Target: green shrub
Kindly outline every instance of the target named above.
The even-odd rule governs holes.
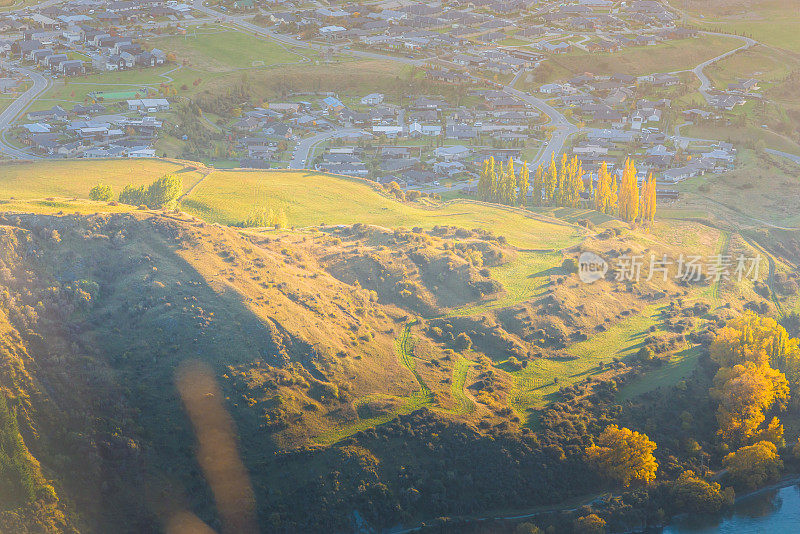
[[[104,184],[100,183],[91,188],[89,194],[89,199],[96,201],[103,201],[107,202],[113,200],[113,191],[111,186]]]
[[[472,340],[467,334],[462,332],[456,336],[454,346],[455,350],[462,352],[469,350],[472,346]]]
[[[573,274],[578,272],[578,263],[576,259],[572,258],[566,258],[562,263],[562,269],[569,274]]]
[[[142,186],[135,187],[129,184],[125,186],[119,196],[119,202],[130,205],[137,206],[145,206],[151,209],[172,209],[177,205],[177,201],[183,192],[183,187],[182,178],[174,174],[168,174],[159,178],[147,187]]]

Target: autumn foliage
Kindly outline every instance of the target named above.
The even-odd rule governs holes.
[[[728,470],[728,475],[735,484],[750,488],[755,488],[778,478],[783,467],[783,463],[778,454],[776,445],[767,441],[759,441],[752,445],[743,447],[725,457],[723,463]]]
[[[655,480],[658,465],[652,453],[656,448],[656,444],[644,434],[625,428],[620,428],[616,425],[609,425],[599,436],[597,443],[587,448],[586,453],[590,462],[599,473],[608,478],[619,482],[627,487],[633,483],[646,484]]]
[[[532,201],[535,206],[578,207],[585,203],[601,212],[619,217],[629,222],[653,222],[656,211],[656,179],[650,174],[640,187],[634,160],[627,159],[618,184],[616,175],[610,174],[606,161],[601,164],[598,174],[596,188],[591,173],[587,178],[581,163],[575,155],[571,159],[564,153],[559,160],[553,154],[546,170],[540,165],[535,171],[531,183],[529,170],[525,162],[519,172],[515,172],[513,159],[498,165],[494,158],[485,159],[477,188],[477,197],[482,200],[511,205],[525,205],[527,191],[532,187]],[[588,202],[584,200],[588,181]]]
[[[755,440],[766,441],[779,445],[783,443],[783,427],[777,417],[773,417],[767,427],[761,427],[767,418],[767,413],[773,409],[785,410],[792,388],[796,394],[800,352],[797,339],[790,338],[785,329],[774,320],[748,313],[730,321],[718,334],[710,348],[711,359],[721,366],[714,379],[714,387],[710,393],[719,401],[717,416],[720,436],[725,440],[740,445],[751,443]]]

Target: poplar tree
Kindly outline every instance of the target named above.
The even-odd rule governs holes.
[[[517,179],[518,201],[519,205],[524,206],[526,203],[526,198],[528,190],[530,185],[529,180],[529,170],[527,162],[523,162],[522,168]]]
[[[542,204],[542,196],[544,185],[544,181],[543,170],[541,165],[539,165],[536,170],[534,177],[533,186],[533,201],[534,205],[538,206]]]
[[[555,199],[555,192],[558,182],[558,173],[555,161],[554,154],[551,154],[551,161],[545,182],[545,199],[548,204],[552,205]]]
[[[501,193],[501,197],[500,202],[509,205],[514,205],[517,195],[516,191],[517,185],[517,178],[514,166],[513,158],[509,158],[505,173],[502,178]]]
[[[479,199],[485,201],[489,199],[491,188],[490,163],[492,159],[486,159],[484,163],[483,169],[480,175],[477,187],[477,195]]]

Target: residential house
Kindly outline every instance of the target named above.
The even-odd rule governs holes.
[[[445,161],[451,161],[465,159],[470,153],[470,149],[462,145],[456,145],[454,146],[445,146],[439,147],[434,150],[434,156]]]
[[[380,104],[384,101],[384,95],[380,93],[372,93],[361,98],[360,102],[364,105],[370,105],[372,106]]]
[[[132,99],[126,101],[129,111],[149,112],[150,113],[154,112],[167,111],[171,108],[168,100],[161,98],[153,99],[147,98],[149,99]]]

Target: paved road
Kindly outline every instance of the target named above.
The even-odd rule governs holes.
[[[712,32],[699,32],[703,34],[715,36],[735,37],[745,42],[743,46],[737,48],[729,51],[714,58],[708,60],[695,67],[692,71],[701,82],[700,93],[705,97],[706,101],[710,101],[710,97],[709,92],[712,88],[711,82],[704,72],[704,69],[714,63],[755,45],[758,44],[755,40],[746,37]]]
[[[767,152],[774,155],[786,158],[800,165],[800,156],[785,152],[777,150],[767,148],[766,151]]]
[[[0,113],[0,151],[13,158],[24,159],[36,158],[28,154],[11,145],[6,141],[5,136],[6,132],[18,116],[23,113],[38,96],[50,87],[51,80],[32,70],[23,68],[16,68],[17,71],[28,76],[33,82],[32,86],[16,100]]]
[[[289,164],[289,169],[307,169],[310,163],[308,160],[312,149],[319,144],[327,140],[339,137],[343,137],[365,133],[363,130],[355,128],[343,128],[334,130],[323,132],[308,138],[302,139],[298,144],[296,148],[292,159]]]
[[[530,163],[531,170],[541,165],[546,166],[549,162],[552,154],[558,157],[562,152],[565,144],[568,138],[579,131],[577,127],[568,121],[568,119],[559,111],[543,100],[522,91],[518,90],[513,87],[524,71],[520,71],[515,77],[509,85],[504,88],[505,93],[522,100],[529,104],[550,118],[549,125],[555,128],[551,138],[540,152],[536,159]]]

